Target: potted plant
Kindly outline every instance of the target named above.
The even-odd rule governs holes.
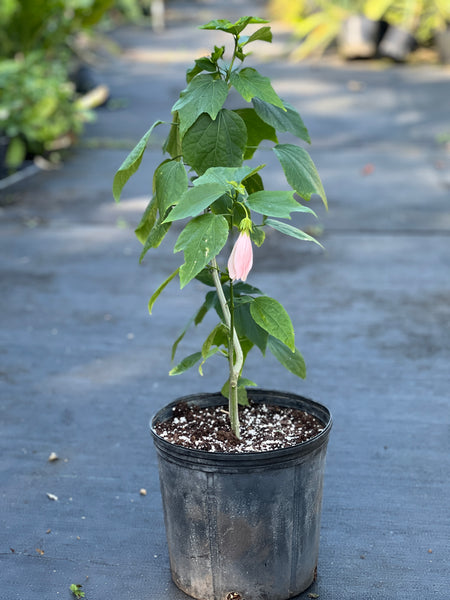
[[[384,26],[379,20],[392,0],[316,0],[315,2],[307,4],[296,22],[295,32],[303,40],[299,48],[295,50],[293,54],[295,58],[301,59],[313,53],[320,55],[331,45],[336,41],[340,55],[347,59],[366,58],[373,58],[376,54],[378,45],[384,33]]]
[[[355,12],[350,15],[343,23],[339,33],[338,44],[340,54],[347,59],[362,58],[372,58],[377,55],[378,47],[384,35],[386,27],[384,23],[381,19],[389,6],[393,0],[365,0],[365,2],[355,4],[354,8]]]
[[[300,593],[313,582],[317,565],[322,485],[326,447],[332,420],[326,407],[292,393],[248,388],[256,385],[242,374],[245,361],[251,348],[271,352],[285,368],[303,379],[306,365],[296,345],[292,321],[280,303],[246,281],[253,262],[252,245],[261,246],[268,228],[303,241],[316,242],[309,235],[284,221],[293,213],[313,212],[298,200],[317,194],[326,206],[327,200],[318,172],[306,149],[295,144],[278,142],[277,132],[288,132],[309,144],[309,134],[298,112],[275,92],[269,79],[245,64],[248,45],[257,40],[271,43],[272,35],[266,20],[247,16],[234,23],[214,19],[200,29],[217,30],[231,36],[234,45],[228,58],[225,46],[215,46],[210,55],[197,59],[187,74],[187,85],[173,106],[170,122],[154,122],[115,174],[113,189],[116,201],[130,176],[139,168],[148,141],[155,127],[170,126],[163,149],[169,156],[154,170],[153,195],[135,232],[143,245],[141,261],[149,249],[158,247],[174,222],[186,221],[173,250],[184,253],[184,262],[156,289],[149,302],[149,310],[172,279],[179,278],[181,289],[194,279],[207,287],[206,298],[173,346],[172,358],[191,323],[198,325],[209,310],[215,309],[218,321],[199,351],[184,358],[169,373],[175,376],[198,364],[201,374],[205,361],[222,358],[227,365],[228,377],[220,393],[194,394],[174,401],[154,415],[151,430],[157,450],[172,577],[176,584],[190,595],[203,600],[283,600]],[[248,165],[263,139],[271,143],[292,190],[266,191],[260,173],[264,164]],[[232,89],[247,103],[241,108],[223,107]],[[248,25],[262,25],[247,36],[243,33]],[[237,238],[230,253],[226,242],[237,233]]]
[[[404,62],[412,51],[416,48],[417,44],[415,33],[420,20],[423,7],[423,0],[393,0],[388,7],[384,16],[388,26],[387,30],[380,44],[379,49],[380,55],[398,62]]]

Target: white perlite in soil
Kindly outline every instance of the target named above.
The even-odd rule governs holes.
[[[223,406],[202,408],[180,404],[173,408],[173,418],[155,425],[156,434],[171,443],[189,448],[211,452],[240,453],[262,452],[290,447],[311,439],[323,431],[324,425],[315,417],[301,410],[262,404],[253,404],[248,407],[240,407],[239,411],[241,439],[237,439],[230,429],[227,409]]]

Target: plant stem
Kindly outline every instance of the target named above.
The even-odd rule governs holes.
[[[228,304],[226,300],[220,280],[218,267],[215,257],[211,262],[213,279],[217,291],[219,302],[221,306],[225,323],[229,331],[229,407],[230,422],[232,430],[238,439],[240,439],[240,429],[238,411],[238,380],[243,364],[243,354],[237,334],[234,327],[234,307],[233,303]]]
[[[236,51],[238,47],[239,40],[239,36],[235,36],[234,39],[234,47],[232,59],[227,72],[226,75],[225,81],[228,83],[232,72],[232,68],[234,64],[236,57]]]

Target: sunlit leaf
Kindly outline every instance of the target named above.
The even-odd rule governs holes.
[[[295,340],[294,331],[291,320],[288,314],[281,304],[274,299],[267,296],[261,296],[256,298],[250,305],[250,313],[256,323],[271,335],[278,339],[294,352],[295,350]]]
[[[287,181],[296,192],[303,198],[309,200],[313,194],[318,194],[321,198],[326,208],[327,206],[327,198],[319,175],[317,169],[307,151],[300,147],[290,144],[278,144],[274,149],[286,176]]]
[[[246,200],[247,206],[252,210],[258,213],[269,216],[273,216],[281,218],[290,218],[290,212],[306,212],[315,215],[312,210],[298,203],[293,197],[294,192],[290,191],[261,191],[250,195]]]
[[[138,169],[140,165],[149,139],[154,128],[164,122],[157,120],[145,134],[122,163],[115,175],[113,183],[113,195],[117,203],[120,199],[121,193],[123,188],[129,179]]]
[[[211,167],[236,167],[242,165],[247,138],[247,133],[244,121],[234,112],[227,109],[222,109],[214,120],[207,114],[202,114],[186,133],[183,142],[183,155],[185,160],[200,176]]]
[[[271,43],[272,41],[272,33],[270,27],[266,26],[259,29],[249,36],[243,37],[240,38],[240,46],[244,46],[254,41],[263,41]]]
[[[247,67],[237,71],[233,71],[230,77],[230,81],[233,86],[246,101],[251,101],[254,97],[279,107],[284,110],[283,103],[273,88],[269,78],[261,75],[255,68]]]
[[[210,74],[201,74],[193,78],[186,89],[181,92],[179,100],[172,106],[172,111],[177,111],[179,116],[181,138],[185,133],[193,124],[202,113],[206,113],[214,120],[222,107],[228,95],[228,87],[223,79],[218,79]]]
[[[228,19],[218,19],[209,21],[208,23],[199,27],[199,29],[214,30],[220,30],[235,35],[239,35],[244,28],[249,24],[259,24],[268,23],[268,20],[256,17],[248,16],[239,18],[235,23],[231,23]]]
[[[177,205],[173,209],[165,218],[165,222],[170,222],[188,217],[196,216],[209,206],[227,190],[227,186],[216,183],[210,183],[188,189],[180,198]]]
[[[177,240],[174,250],[176,252],[184,250],[185,263],[180,267],[180,286],[182,288],[190,281],[218,254],[225,244],[228,238],[229,229],[227,221],[224,216],[208,213],[199,216],[191,220],[183,230]]]

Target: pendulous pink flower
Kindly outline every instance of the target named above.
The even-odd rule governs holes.
[[[253,265],[253,253],[251,241],[249,233],[245,231],[242,231],[235,243],[228,261],[228,269],[230,278],[234,281],[239,279],[245,281]]]

